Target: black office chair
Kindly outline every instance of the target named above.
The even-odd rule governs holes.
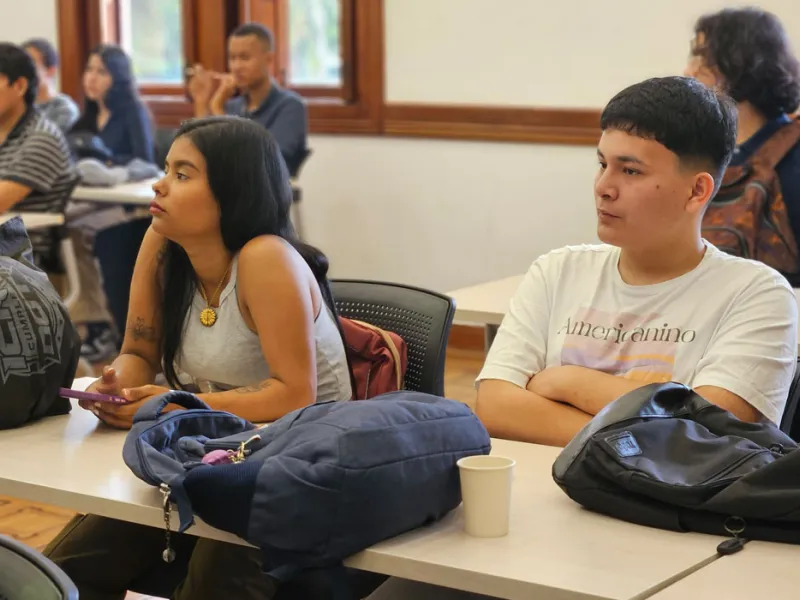
[[[100,267],[109,310],[121,335],[125,333],[131,282],[136,260],[142,242],[151,222],[150,217],[144,217],[121,223],[98,232],[95,239],[94,252]]]
[[[798,414],[798,407],[800,404],[800,360],[799,358],[795,371],[780,425],[780,429],[796,441],[800,441],[800,414]]]
[[[78,589],[62,570],[40,553],[7,536],[0,535],[0,585],[0,600],[78,600],[79,596]]]
[[[154,143],[155,147],[154,158],[156,166],[160,169],[164,169],[166,157],[174,140],[177,129],[171,128],[158,127],[154,131]]]
[[[452,298],[435,292],[399,284],[369,281],[349,280],[331,280],[331,289],[340,316],[366,322],[398,334],[406,341],[408,353],[408,365],[405,380],[405,389],[424,392],[440,396],[444,396],[444,373],[447,342],[455,311],[455,304]]]

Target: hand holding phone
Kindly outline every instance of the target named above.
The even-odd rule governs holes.
[[[90,392],[74,390],[67,388],[60,388],[59,393],[62,397],[71,398],[93,402],[116,404],[129,404],[131,401],[123,397],[119,396]]]

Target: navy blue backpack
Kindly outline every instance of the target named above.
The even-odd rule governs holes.
[[[181,532],[191,525],[195,514],[211,526],[233,533],[262,550],[264,570],[272,574],[341,565],[342,560],[381,541],[438,520],[461,503],[457,461],[464,456],[490,453],[490,437],[478,419],[465,404],[417,392],[399,391],[363,401],[317,403],[291,413],[263,429],[229,413],[212,410],[193,394],[176,390],[147,402],[137,413],[123,449],[123,460],[140,479],[160,488],[178,505]],[[222,464],[203,463],[212,453],[228,455]],[[190,409],[161,414],[168,402]]]

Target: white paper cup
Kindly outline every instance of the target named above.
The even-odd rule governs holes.
[[[506,457],[487,455],[480,455],[462,458],[457,463],[459,468],[466,534],[478,537],[501,537],[507,535],[509,528],[511,490],[515,461]]]

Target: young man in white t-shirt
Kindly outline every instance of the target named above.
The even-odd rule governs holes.
[[[614,97],[602,113],[595,195],[600,245],[567,247],[548,253],[534,262],[512,300],[478,380],[477,413],[494,437],[563,446],[602,408],[625,393],[648,383],[674,381],[685,384],[707,399],[746,421],[780,421],[796,363],[797,343],[797,303],[792,289],[781,275],[763,264],[726,255],[701,239],[701,217],[716,191],[736,144],[736,112],[732,102],[692,79],[677,77],[652,79],[630,87]]]

